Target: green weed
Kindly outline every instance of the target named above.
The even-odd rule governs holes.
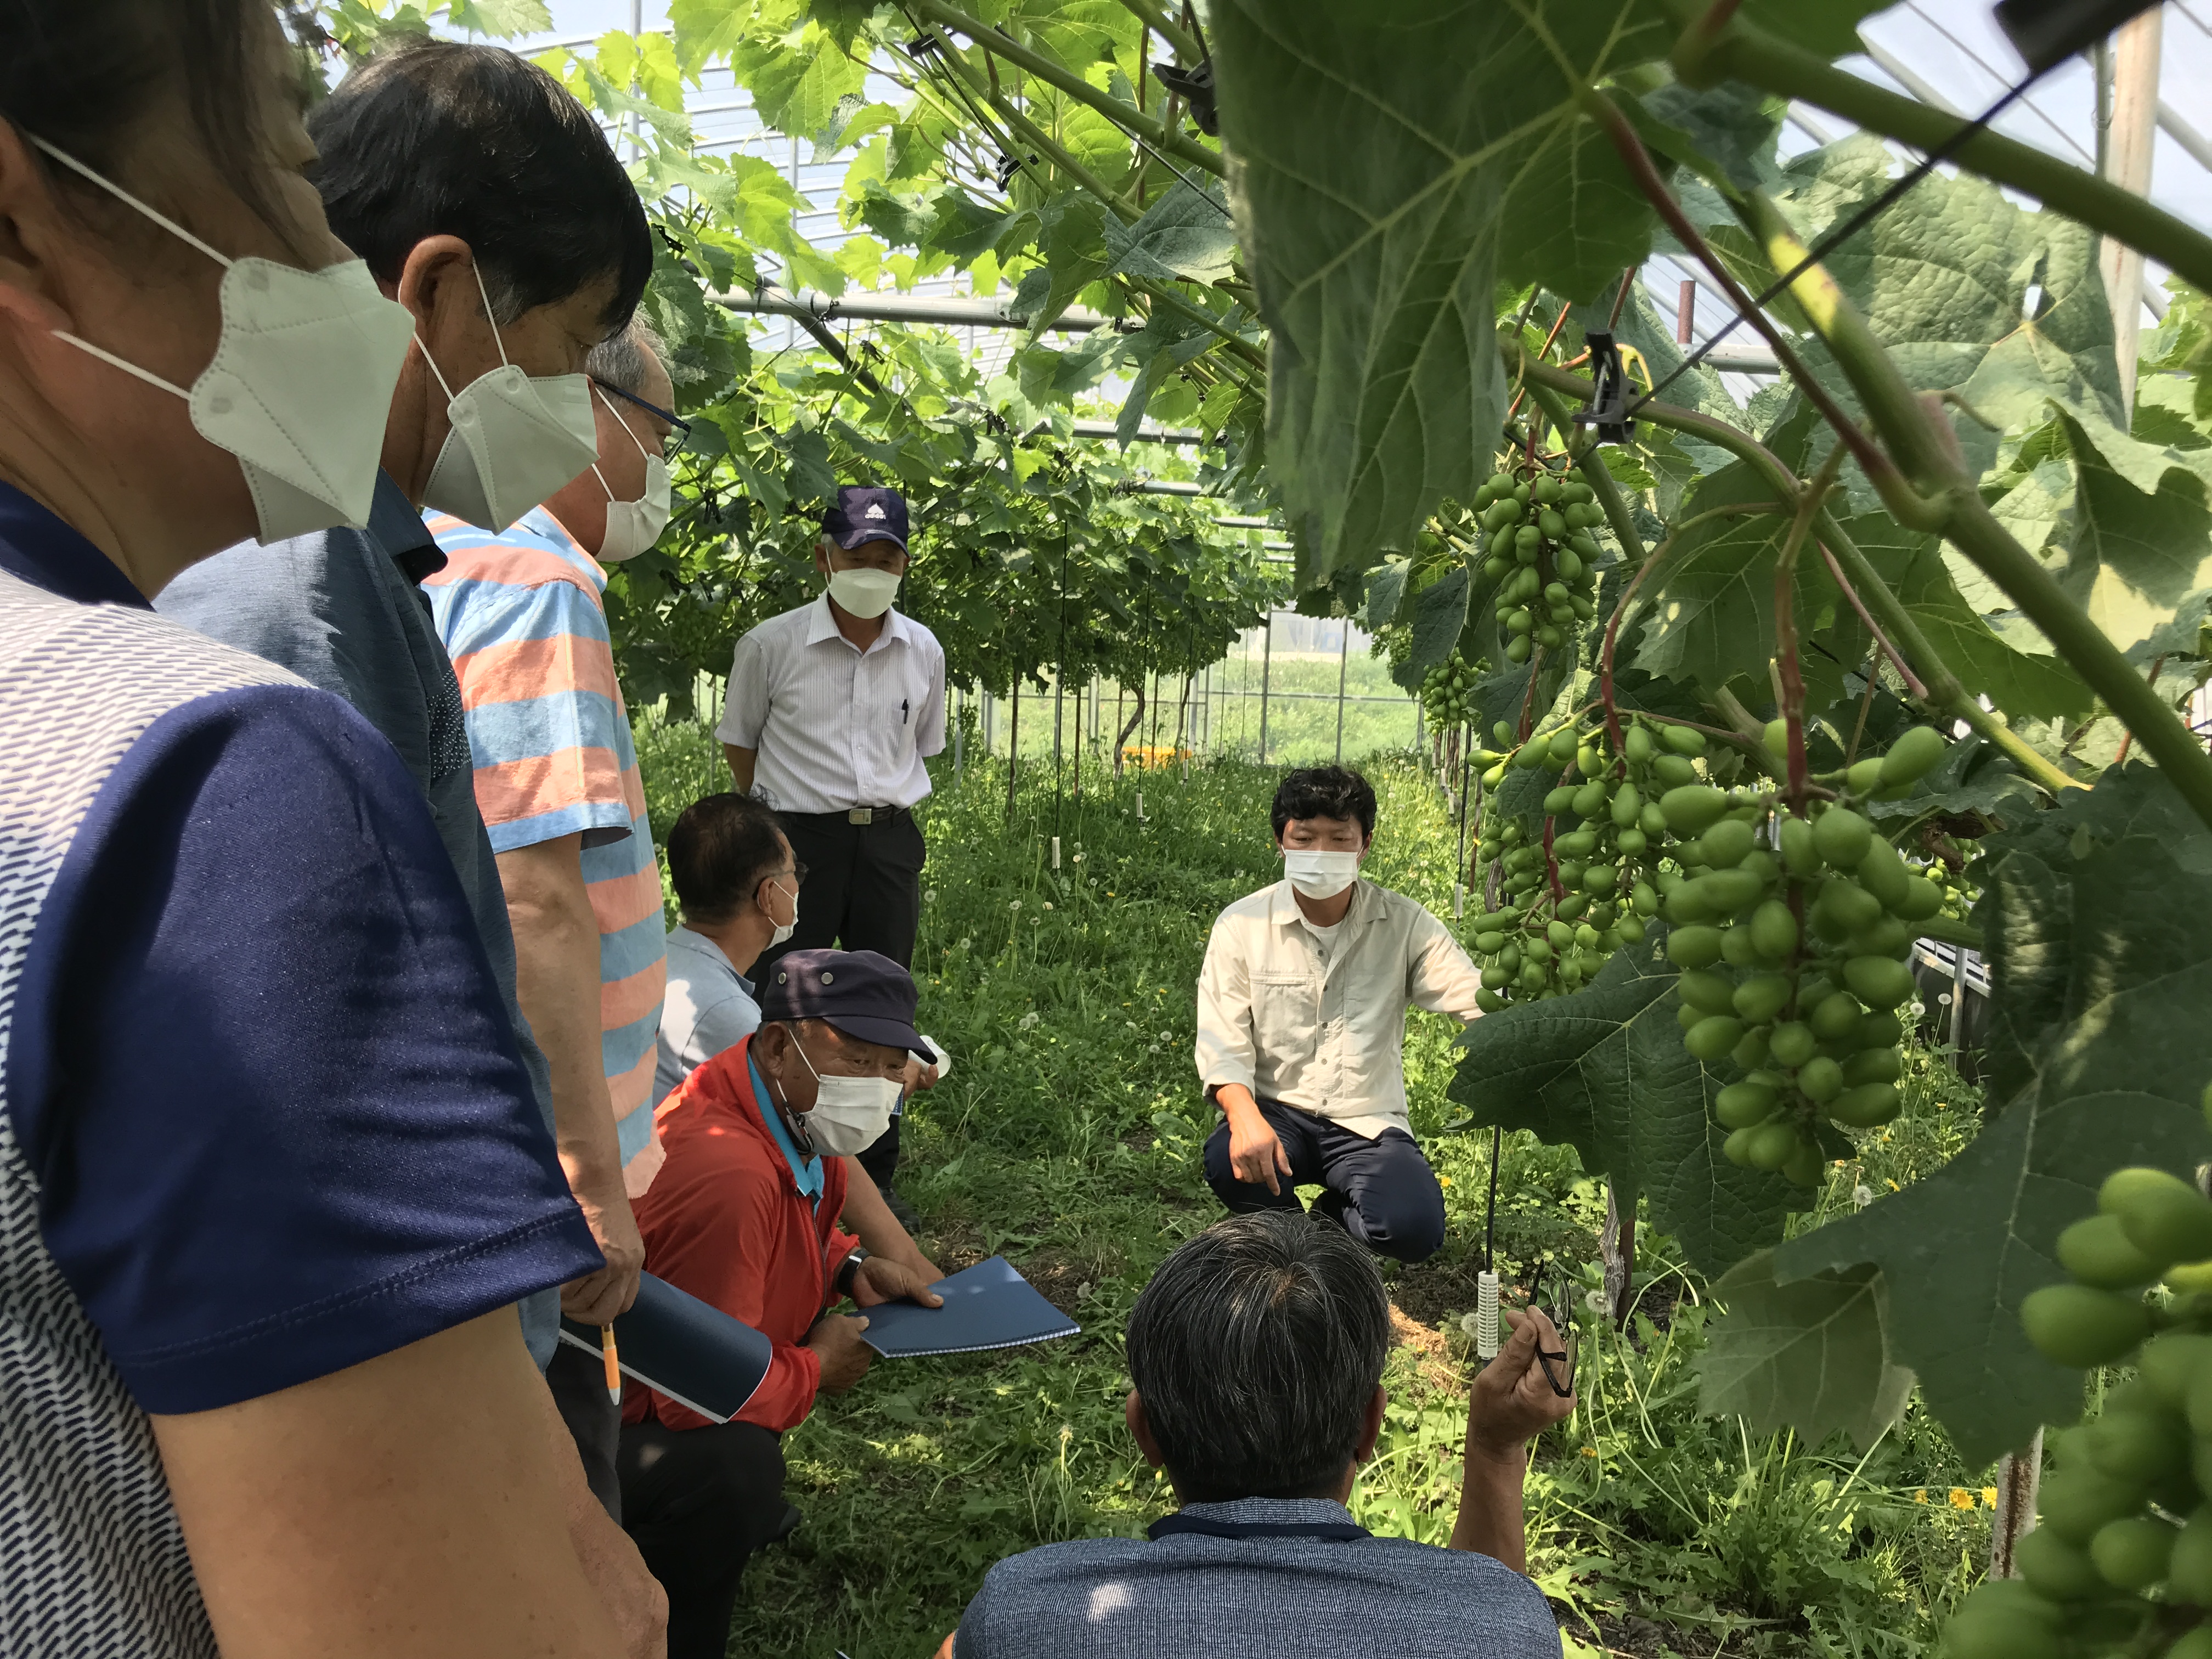
[[[922,1026],[957,1054],[956,1073],[912,1109],[900,1186],[928,1218],[923,1243],[947,1270],[1002,1251],[1085,1328],[1080,1338],[1000,1354],[878,1365],[850,1395],[823,1401],[785,1443],[803,1528],[749,1569],[730,1652],[880,1659],[932,1653],[994,1561],[1034,1545],[1085,1535],[1138,1535],[1172,1500],[1126,1435],[1121,1331],[1133,1298],[1163,1255],[1218,1214],[1198,1164],[1212,1122],[1194,1075],[1192,989],[1212,920],[1227,902],[1277,877],[1266,811],[1275,774],[1231,761],[1119,780],[1085,761],[1079,792],[1029,762],[1009,813],[1004,764],[971,753],[957,788],[943,760],[924,820],[930,849],[917,959]],[[1692,1361],[1702,1342],[1703,1289],[1665,1240],[1645,1234],[1632,1332],[1619,1335],[1584,1306],[1578,1413],[1538,1446],[1528,1488],[1532,1570],[1573,1641],[1634,1655],[1843,1656],[1902,1659],[1932,1651],[1934,1621],[1973,1580],[1988,1545],[1982,1485],[1917,1411],[1863,1459],[1843,1440],[1814,1449],[1698,1413]],[[1451,1236],[1431,1262],[1383,1268],[1402,1318],[1383,1437],[1353,1497],[1354,1511],[1372,1528],[1441,1544],[1455,1512],[1470,1347],[1457,1322],[1474,1306],[1491,1143],[1488,1133],[1449,1134],[1454,1022],[1412,1014],[1406,1066],[1414,1124],[1444,1182]],[[1540,1261],[1590,1291],[1605,1193],[1567,1150],[1518,1136],[1504,1142],[1497,1254],[1510,1279]],[[1834,1174],[1821,1204],[1836,1209],[1948,1157],[1979,1120],[1976,1097],[1937,1060],[1915,1055],[1905,1115]],[[1404,756],[1368,763],[1382,805],[1369,874],[1449,917],[1455,825],[1420,769]],[[693,794],[727,787],[718,750],[701,727],[642,720],[639,743],[655,824],[663,830]]]

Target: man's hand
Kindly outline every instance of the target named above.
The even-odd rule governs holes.
[[[864,1317],[825,1314],[810,1331],[802,1344],[816,1352],[820,1361],[820,1391],[835,1395],[848,1391],[864,1376],[875,1354],[860,1336],[870,1322]]]
[[[1486,1553],[1518,1571],[1526,1571],[1526,1541],[1522,1495],[1528,1442],[1573,1412],[1577,1399],[1556,1395],[1536,1358],[1540,1345],[1547,1352],[1560,1352],[1561,1343],[1549,1317],[1534,1307],[1524,1311],[1500,1310],[1513,1332],[1493,1359],[1474,1377],[1465,1443],[1461,1504],[1449,1543],[1453,1549]]]
[[[611,1178],[574,1188],[574,1193],[594,1237],[606,1260],[606,1267],[562,1286],[561,1312],[582,1323],[605,1326],[629,1310],[635,1299],[644,1261],[644,1246],[617,1170]]]
[[[918,1057],[909,1054],[907,1060],[902,1085],[902,1098],[910,1098],[915,1092],[933,1090],[938,1081],[939,1067],[933,1064],[925,1066]]]
[[[851,1297],[858,1306],[868,1307],[902,1299],[932,1309],[943,1306],[943,1298],[926,1287],[929,1282],[906,1263],[872,1255],[861,1263],[854,1276]]]
[[[1475,1375],[1472,1386],[1468,1438],[1468,1451],[1498,1456],[1520,1455],[1528,1443],[1572,1413],[1577,1402],[1574,1395],[1561,1397],[1554,1390],[1537,1359],[1537,1350],[1553,1354],[1562,1351],[1561,1340],[1547,1314],[1534,1307],[1525,1310],[1500,1310],[1512,1333],[1492,1361]],[[1563,1363],[1553,1360],[1553,1371],[1564,1376]]]
[[[1220,1087],[1216,1097],[1223,1108],[1231,1131],[1230,1156],[1232,1172],[1243,1182],[1266,1186],[1271,1194],[1280,1194],[1283,1182],[1291,1176],[1291,1164],[1279,1137],[1267,1122],[1248,1089],[1236,1084]]]

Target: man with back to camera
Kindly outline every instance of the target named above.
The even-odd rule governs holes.
[[[737,642],[724,716],[717,729],[738,787],[777,810],[805,875],[794,935],[762,961],[766,969],[781,951],[830,946],[877,952],[909,969],[918,927],[925,843],[911,810],[931,789],[924,761],[945,748],[945,656],[933,633],[890,607],[908,562],[908,514],[904,497],[890,489],[844,485],[824,517],[815,561],[826,590],[814,603],[763,622]],[[895,1192],[900,1124],[896,1115],[882,1141],[861,1152],[859,1160],[902,1224],[911,1231],[919,1219]]]
[[[392,744],[424,794],[468,898],[538,1103],[606,1267],[523,1305],[522,1332],[541,1370],[555,1352],[559,1312],[603,1324],[632,1301],[643,1255],[624,1188],[613,1121],[551,1088],[546,1060],[517,1004],[515,949],[499,873],[475,797],[472,761],[457,682],[418,583],[444,562],[416,508],[428,503],[501,529],[587,468],[595,453],[586,356],[628,322],[651,272],[652,243],[635,190],[591,116],[544,70],[498,47],[422,40],[392,47],[352,71],[306,118],[319,156],[310,170],[333,234],[367,262],[380,289],[414,314],[415,340],[384,418],[382,465],[369,524],[235,547],[190,568],[162,592],[156,609],[174,620],[271,661],[349,701]],[[625,1630],[644,1651],[659,1651],[659,1594],[630,1545],[588,1490],[573,1441],[548,1395],[548,1429],[557,1437],[579,1553],[637,1590]]]
[[[1480,973],[1442,922],[1416,902],[1360,879],[1358,868],[1371,848],[1376,807],[1375,791],[1358,772],[1335,766],[1291,770],[1275,793],[1271,817],[1286,878],[1230,905],[1214,924],[1197,988],[1196,1062],[1206,1095],[1224,1113],[1204,1152],[1207,1182],[1232,1212],[1297,1208],[1297,1185],[1321,1185],[1314,1209],[1379,1254],[1412,1263],[1427,1258],[1443,1243],[1445,1221],[1441,1187],[1408,1129],[1403,1070],[1404,1015],[1408,1003],[1468,1022],[1479,1017]]]
[[[1558,1659],[1560,1636],[1544,1596],[1527,1577],[1522,1496],[1528,1442],[1575,1410],[1571,1376],[1553,1323],[1540,1310],[1504,1313],[1513,1333],[1472,1383],[1460,1504],[1449,1549],[1366,1534],[1345,1507],[1361,1466],[1375,1453],[1388,1398],[1380,1381],[1393,1340],[1388,1298],[1373,1261],[1340,1231],[1277,1210],[1218,1221],[1170,1255],[1138,1298],[1127,1325],[1127,1425],[1148,1464],[1165,1471],[1182,1507],[1152,1527],[1147,1540],[1092,1539],[1042,1546],[996,1565],[937,1659],[1265,1659],[1363,1654],[1443,1659]]]
[[[867,1371],[866,1319],[825,1311],[847,1296],[862,1309],[904,1297],[932,1308],[942,1303],[911,1267],[869,1252],[836,1226],[848,1180],[843,1158],[880,1136],[901,1091],[908,1057],[928,1053],[913,1024],[916,993],[907,970],[877,953],[813,950],[787,953],[763,975],[759,1030],[700,1066],[658,1109],[666,1160],[637,1210],[653,1273],[763,1333],[774,1346],[768,1374],[734,1420],[719,1425],[635,1382],[625,1391],[620,1459],[625,1523],[669,1597],[669,1659],[722,1659],[741,1572],[755,1549],[787,1529],[781,1435],[805,1419],[818,1392],[844,1393]]]
[[[549,1056],[556,1115],[615,1127],[626,1196],[640,1195],[659,1164],[653,1127],[654,1051],[665,975],[660,874],[602,595],[607,567],[645,552],[665,527],[671,499],[664,452],[678,428],[663,343],[641,319],[593,349],[586,362],[597,424],[598,460],[502,532],[480,529],[447,512],[426,519],[447,562],[422,584],[458,680],[475,768],[475,787],[513,921],[520,1007]],[[619,1404],[610,1397],[600,1357],[563,1344],[545,1371],[597,1497],[619,1521]]]

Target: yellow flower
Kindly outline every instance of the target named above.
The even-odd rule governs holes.
[[[1595,1458],[1598,1455],[1595,1449],[1590,1446],[1583,1446],[1580,1450],[1580,1455],[1586,1457]]]
[[[1994,1487],[1986,1487],[1982,1490],[1982,1498],[1985,1506],[1993,1510],[1998,1506],[1998,1490]]]
[[[1924,1489],[1916,1489],[1913,1494],[1913,1498],[1916,1503],[1924,1504],[1927,1501],[1927,1495]]]
[[[1970,1510],[1975,1507],[1974,1493],[1966,1489],[1954,1487],[1949,1491],[1948,1500],[1952,1506],[1961,1510]]]
[[[1446,1175],[1438,1176],[1440,1187],[1449,1188],[1452,1184],[1451,1177]]]

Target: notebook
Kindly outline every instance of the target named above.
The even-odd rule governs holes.
[[[944,1298],[944,1306],[934,1310],[901,1301],[863,1310],[869,1323],[862,1340],[886,1358],[925,1357],[1000,1349],[1077,1334],[1081,1328],[1054,1308],[1002,1257],[997,1255],[928,1287]]]
[[[766,1376],[773,1357],[772,1344],[763,1334],[649,1273],[641,1274],[637,1297],[631,1309],[613,1322],[621,1371],[703,1416],[725,1423],[741,1411]],[[597,1357],[602,1352],[599,1328],[562,1318],[560,1340]]]

